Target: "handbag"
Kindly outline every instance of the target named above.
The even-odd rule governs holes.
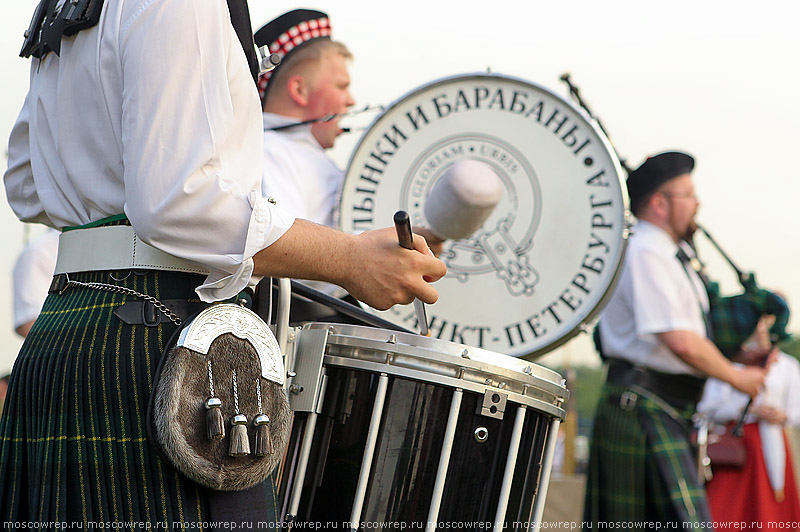
[[[164,458],[183,474],[201,485],[220,491],[238,491],[248,489],[265,480],[282,459],[289,433],[290,409],[284,388],[284,366],[279,346],[272,332],[257,314],[242,306],[233,304],[215,304],[202,311],[182,330],[174,347],[168,349],[159,362],[148,407],[148,429],[150,437]]]
[[[743,438],[739,436],[734,435],[730,430],[726,430],[723,434],[718,434],[716,439],[712,440],[710,435],[706,451],[712,467],[730,467],[740,469],[744,467],[747,459],[747,450]]]

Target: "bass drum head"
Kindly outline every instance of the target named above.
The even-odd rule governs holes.
[[[467,239],[446,242],[440,258],[448,265],[448,274],[436,284],[440,301],[426,308],[432,337],[507,354],[535,358],[568,341],[598,314],[617,280],[627,240],[629,223],[628,200],[620,165],[607,139],[584,113],[550,90],[521,79],[491,74],[471,74],[442,79],[416,89],[388,107],[368,128],[351,156],[341,190],[339,224],[343,231],[355,233],[391,225],[394,212],[401,209],[409,213],[413,227],[429,225],[423,212],[429,192],[445,170],[456,161],[473,158],[489,165],[503,182],[503,198],[482,226]],[[376,313],[400,326],[417,328],[413,304]]]

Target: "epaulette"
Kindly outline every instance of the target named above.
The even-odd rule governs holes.
[[[104,0],[41,0],[35,11],[29,27],[25,34],[25,40],[19,56],[26,58],[32,56],[40,59],[53,50],[59,56],[62,37],[73,35],[84,29],[92,27],[98,23]]]

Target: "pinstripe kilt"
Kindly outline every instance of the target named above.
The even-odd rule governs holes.
[[[594,528],[602,528],[601,523],[626,523],[626,527],[634,529],[650,528],[647,523],[669,523],[677,530],[712,530],[711,518],[703,484],[698,477],[697,461],[690,440],[692,410],[674,409],[671,416],[654,396],[635,393],[622,397],[633,390],[606,382],[602,391],[595,416],[587,477],[584,522],[592,524]]]
[[[14,364],[0,426],[0,522],[68,523],[75,528],[89,528],[90,523],[113,523],[136,529],[179,530],[183,528],[202,529],[197,524],[212,521],[209,502],[212,492],[181,475],[162,459],[147,438],[146,414],[153,376],[164,348],[177,327],[167,320],[155,327],[125,324],[112,313],[117,306],[138,298],[94,289],[70,287],[62,295],[50,294]],[[203,279],[198,275],[154,271],[131,273],[122,281],[115,281],[107,271],[70,276],[76,280],[121,285],[160,299],[197,299],[194,289]],[[273,504],[271,515],[263,515],[263,521],[275,524],[275,488],[271,481],[262,485]]]

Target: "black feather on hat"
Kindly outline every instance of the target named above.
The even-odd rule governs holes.
[[[672,151],[662,153],[649,157],[636,169],[630,173],[627,182],[628,192],[634,215],[643,201],[653,194],[661,185],[674,178],[692,172],[696,160],[690,155],[683,152]]]
[[[261,27],[253,36],[257,47],[268,46],[271,53],[275,53],[279,55],[283,63],[290,52],[309,41],[320,38],[330,38],[331,32],[330,20],[327,14],[321,11],[306,9],[296,9],[283,14]],[[260,95],[263,101],[267,91],[268,81],[278,68],[261,75],[258,83]]]

